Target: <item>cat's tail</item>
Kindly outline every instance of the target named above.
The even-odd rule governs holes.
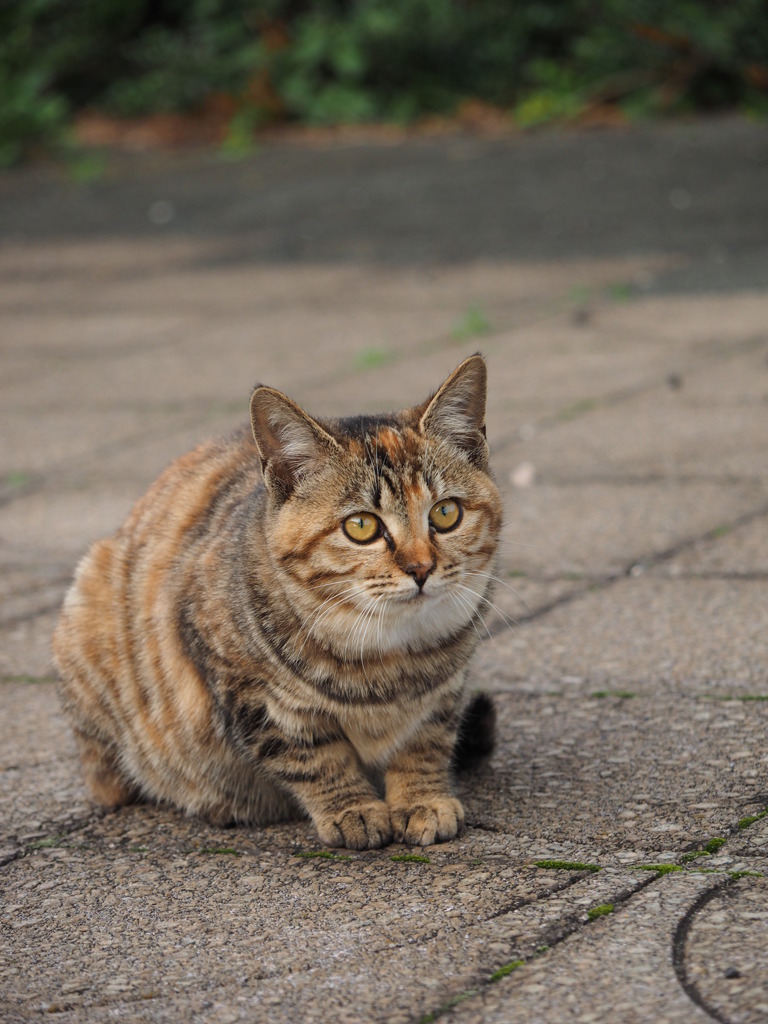
[[[491,698],[484,693],[478,693],[472,697],[465,708],[460,722],[456,744],[454,749],[452,763],[454,771],[461,772],[473,769],[493,751],[495,744],[496,710]]]

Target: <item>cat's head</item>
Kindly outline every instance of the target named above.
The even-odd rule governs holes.
[[[489,472],[485,422],[486,366],[482,357],[476,354],[463,362],[427,402],[397,413],[323,421],[312,418],[282,393],[262,385],[253,390],[250,419],[269,496],[266,531],[270,553],[285,589],[315,635],[355,651],[386,650],[398,644],[437,640],[463,629],[474,616],[488,590],[501,524],[501,501]]]

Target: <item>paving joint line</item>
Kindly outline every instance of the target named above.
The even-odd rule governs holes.
[[[29,474],[30,479],[24,484],[4,494],[0,492],[0,508],[24,497],[43,491],[47,483],[62,478],[85,461],[122,452],[139,443],[167,433],[167,426],[141,431],[94,449],[85,455],[73,456],[69,461],[59,462],[56,468],[50,472]],[[394,354],[392,362],[407,361],[411,358],[453,341],[451,334],[445,334],[416,344]],[[352,366],[342,368],[317,379],[313,380],[313,390],[322,392],[323,386],[335,384],[340,380],[359,375],[360,370]],[[180,420],[181,428],[198,426],[201,422],[200,403],[194,403],[196,415],[182,416]],[[548,313],[538,318],[543,321],[559,314]],[[502,333],[502,328],[493,330],[492,334]],[[243,403],[244,417],[246,408],[244,396]]]
[[[675,484],[684,486],[700,484],[716,484],[720,486],[753,486],[762,490],[766,487],[765,476],[744,476],[728,474],[722,475],[711,475],[703,473],[669,474],[659,472],[642,474],[604,474],[592,473],[582,476],[561,476],[539,477],[536,483],[560,487],[610,486],[617,487],[639,487],[657,484]]]
[[[93,811],[89,816],[78,818],[71,822],[57,826],[61,830],[54,835],[47,836],[48,839],[55,840],[55,848],[61,845],[64,840],[83,831],[103,817],[98,811]],[[25,844],[17,843],[16,849],[0,859],[0,869],[16,861],[25,859],[32,853],[41,848],[38,844],[43,840],[32,840]],[[11,838],[8,842],[18,842]]]
[[[686,966],[686,948],[687,939],[695,917],[710,902],[718,895],[734,886],[737,880],[731,876],[720,880],[697,897],[680,920],[674,932],[672,943],[672,961],[676,977],[683,991],[690,1001],[719,1024],[730,1024],[729,1020],[713,1007],[709,1006],[699,991],[695,982],[688,978]]]
[[[0,493],[0,508],[29,495],[43,491],[48,481],[60,479],[84,461],[120,453],[143,441],[150,440],[160,434],[167,435],[167,426],[138,432],[96,448],[85,456],[76,456],[50,472],[30,474],[30,481],[4,494]],[[615,390],[595,400],[595,405],[590,411],[613,406],[657,389],[661,383],[658,377],[653,376],[633,386]],[[724,353],[718,350],[704,359],[709,364],[721,363],[766,344],[765,336],[753,336],[738,343]],[[449,333],[422,342],[395,354],[393,361],[404,361],[454,340]],[[360,370],[343,368],[313,382],[314,389],[359,374]],[[522,442],[519,431],[503,436],[491,446],[492,455]],[[561,411],[541,417],[532,424],[537,429],[548,430],[563,423]],[[547,312],[531,319],[530,323],[542,322],[559,317],[571,304],[566,302],[561,310]],[[180,429],[200,425],[199,411],[193,416],[181,416]],[[503,333],[522,325],[507,325],[494,329],[487,337]],[[526,321],[522,326],[530,325]]]
[[[60,460],[55,469],[45,472],[37,472],[29,474],[29,479],[23,484],[0,494],[0,509],[32,494],[42,493],[48,484],[66,477],[80,466],[87,464],[95,458],[107,458],[130,450],[137,445],[168,434],[167,424],[135,432],[129,435],[98,446],[87,453],[72,456],[69,460]],[[180,417],[179,423],[175,425],[175,429],[180,430],[192,428],[200,424],[199,414],[193,418],[191,415]]]
[[[647,574],[648,570],[671,561],[680,554],[700,544],[719,539],[723,525],[727,525],[731,531],[768,516],[768,503],[757,509],[736,517],[725,524],[721,524],[693,537],[686,538],[658,553],[636,559],[619,571],[599,577],[592,577],[588,585],[577,589],[570,593],[562,595],[528,613],[520,615],[516,620],[516,624],[521,626],[538,620],[557,608],[565,606],[589,593],[606,590],[621,580]],[[491,622],[489,629],[492,638],[500,635],[509,627],[508,623]],[[678,580],[686,577],[676,577],[672,580]]]
[[[571,936],[583,931],[593,925],[600,918],[582,920],[581,912],[573,912],[566,915],[558,922],[553,922],[552,927],[554,934],[552,938],[547,930],[542,937],[548,940],[546,944],[547,948],[544,952],[518,958],[522,961],[519,967],[524,967],[534,961],[545,957]],[[627,903],[636,895],[659,880],[657,874],[650,877],[640,879],[627,890],[614,898],[614,908]],[[420,1024],[431,1024],[449,1012],[459,1003],[465,1001],[462,997],[465,993],[459,993],[442,1003],[436,1010],[424,1014],[420,1019]],[[466,998],[472,998],[485,992],[499,979],[491,980],[492,975],[484,975],[482,979],[466,991]],[[580,876],[570,884],[575,885],[584,876]],[[530,900],[530,904],[541,903],[541,900]],[[565,925],[557,932],[557,924]]]
[[[5,594],[5,598],[17,598],[30,596],[54,586],[64,586],[71,578],[71,573],[68,569],[42,579],[34,578],[29,585],[18,587],[9,591]],[[34,573],[35,566],[28,566],[20,563],[13,565],[6,565],[3,569],[17,572],[28,573],[31,569]]]
[[[168,993],[151,988],[145,995],[140,992],[130,991],[109,996],[99,995],[94,1001],[83,1004],[68,1002],[65,997],[60,1003],[52,1002],[39,1004],[36,1008],[55,1019],[58,1014],[87,1010],[117,1008],[124,1005],[133,1006],[139,1005],[162,1006],[161,1000],[167,1003],[172,1001],[179,991]],[[226,983],[220,983],[211,989],[205,988],[195,989],[190,985],[188,991],[202,994],[204,998],[218,992],[228,990]],[[263,982],[275,978],[284,977],[274,972],[267,971],[250,973],[247,980]],[[232,987],[236,986],[238,982],[233,982]]]
[[[82,460],[82,456],[77,456],[61,469],[61,462],[58,468],[50,473],[35,474],[28,484],[0,497],[0,508],[30,493],[35,493],[43,489],[46,480],[59,479]],[[507,323],[495,328],[483,337],[487,338],[536,323],[558,318],[575,304],[566,298],[558,308],[530,316],[512,324]],[[634,386],[617,390],[595,400],[598,408],[613,405],[657,388],[661,382],[654,376]],[[451,334],[447,333],[423,341],[395,353],[392,361],[405,361],[455,341]],[[89,458],[118,453],[136,443],[156,436],[156,431],[150,429],[98,448],[89,454]],[[711,363],[723,362],[765,343],[764,336],[753,336],[736,344],[723,355],[718,350],[705,361]],[[361,373],[358,369],[351,367],[335,371],[313,382],[315,389]],[[534,423],[537,428],[548,429],[563,422],[561,412],[547,415]],[[502,450],[522,440],[517,432],[504,436],[492,445],[492,452]],[[199,411],[188,425],[193,426],[200,424]],[[162,344],[172,346],[173,340],[163,339]],[[118,350],[110,350],[110,356],[118,355]]]
[[[736,530],[768,516],[768,502],[751,511],[743,513],[730,520],[693,537],[686,538],[655,555],[635,560],[626,571],[626,575],[632,575],[632,571],[639,566],[644,569],[653,567],[670,561],[685,551],[690,549],[698,544],[721,540],[723,527],[727,526],[729,532]]]
[[[763,582],[768,581],[768,570],[764,571],[748,571],[742,572],[734,571],[730,572],[726,571],[711,571],[689,572],[677,574],[670,578],[677,580],[711,580],[757,582]]]
[[[544,903],[552,896],[565,892],[576,885],[592,872],[585,871],[576,872],[576,877],[572,877],[555,884],[552,888],[548,890],[544,898],[536,897],[522,900],[515,904],[508,905],[494,912],[483,918],[481,925],[513,913],[521,908]]]
[[[607,408],[611,408],[625,401],[630,401],[659,389],[668,390],[667,378],[653,375],[633,385],[609,391],[602,396],[591,399],[589,408],[565,420],[563,410],[547,414],[533,421],[530,425],[536,431],[548,431],[562,425],[570,420]],[[725,350],[715,349],[703,355],[700,363],[708,367],[720,365],[740,355],[747,354],[758,349],[766,344],[767,338],[762,334],[743,339]],[[511,433],[503,435],[491,444],[491,455],[504,451],[525,441],[518,429]],[[686,352],[684,357],[689,358],[692,353]]]
[[[33,621],[61,608],[64,597],[64,591],[57,600],[49,602],[32,611],[10,616],[0,619],[0,632],[9,627],[17,626],[25,623]]]

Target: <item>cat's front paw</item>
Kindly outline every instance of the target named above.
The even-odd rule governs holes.
[[[405,808],[391,808],[391,816],[395,841],[409,845],[425,846],[455,838],[464,829],[464,812],[460,801],[452,797],[425,798],[424,802]]]
[[[383,801],[373,801],[347,807],[332,815],[327,815],[314,821],[322,841],[329,846],[359,850],[379,848],[392,842],[393,834],[389,808]]]

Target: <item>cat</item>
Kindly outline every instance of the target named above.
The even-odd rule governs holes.
[[[141,798],[170,804],[217,824],[263,824],[302,814],[309,815],[324,845],[374,849],[394,841],[421,846],[452,839],[463,829],[464,811],[452,788],[453,755],[482,752],[489,736],[472,735],[471,723],[492,725],[492,705],[483,697],[463,713],[465,669],[481,635],[478,626],[487,608],[502,518],[500,495],[489,471],[485,424],[486,364],[479,354],[467,358],[426,402],[398,413],[317,420],[279,391],[259,384],[251,394],[251,424],[225,439],[206,443],[169,465],[113,536],[95,543],[79,563],[52,641],[63,705],[72,719],[86,785],[96,802],[111,809]]]

